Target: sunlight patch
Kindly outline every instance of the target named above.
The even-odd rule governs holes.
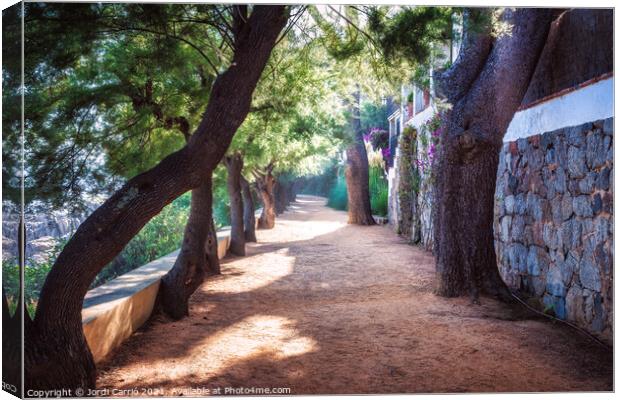
[[[297,257],[289,255],[289,248],[283,248],[274,252],[262,254],[258,257],[241,259],[232,263],[224,269],[220,279],[214,280],[206,286],[207,292],[214,293],[239,293],[252,291],[269,285],[292,273],[296,258]],[[235,264],[239,264],[239,268],[234,268],[234,273],[229,273],[229,268],[238,266]]]
[[[263,360],[269,359],[280,360],[312,352],[318,350],[318,343],[312,338],[299,335],[295,327],[296,322],[288,318],[270,315],[253,315],[229,327],[222,330],[205,340],[205,346],[201,346],[201,356],[209,359],[208,365],[213,366],[208,374],[217,374],[237,364],[241,364],[249,360],[259,358]]]

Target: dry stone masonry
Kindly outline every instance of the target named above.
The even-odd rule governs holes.
[[[501,152],[497,178],[494,227],[497,260],[503,278],[509,286],[528,296],[531,302],[563,319],[573,322],[604,339],[611,341],[613,314],[613,262],[613,118],[566,128],[505,143]]]

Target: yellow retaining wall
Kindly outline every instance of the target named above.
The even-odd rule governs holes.
[[[107,283],[89,291],[85,297],[82,313],[84,334],[96,363],[101,361],[148,320],[153,310],[155,299],[159,289],[160,280],[173,266],[179,250],[172,253],[122,275]],[[221,260],[225,255],[230,243],[230,232],[228,228],[217,232],[218,244],[218,256]]]

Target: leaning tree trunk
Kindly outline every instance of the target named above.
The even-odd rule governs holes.
[[[439,78],[440,90],[454,107],[445,118],[446,127],[442,135],[437,170],[438,175],[436,193],[435,251],[437,256],[438,294],[445,296],[457,296],[467,293],[477,302],[480,291],[509,300],[508,289],[500,277],[496,262],[493,238],[494,193],[499,152],[504,134],[525,93],[543,47],[551,20],[551,11],[543,9],[506,9],[501,17],[513,26],[512,32],[501,36],[492,43],[491,35],[467,33],[462,50],[454,66]]]
[[[162,279],[159,294],[159,301],[164,312],[174,319],[179,319],[189,315],[188,301],[190,297],[203,281],[208,274],[219,273],[219,260],[217,256],[217,244],[215,248],[215,253],[213,258],[213,242],[214,237],[212,213],[212,179],[210,175],[203,185],[192,191],[190,212],[185,229],[182,247],[173,267]]]
[[[346,150],[346,166],[345,173],[348,201],[348,224],[373,225],[376,223],[372,215],[370,199],[369,182],[369,164],[365,145],[363,140],[359,110],[360,96],[359,91],[354,94],[355,99],[355,103],[352,107],[351,120],[350,124],[353,132],[353,142]]]
[[[83,334],[81,313],[83,300],[89,286],[99,271],[116,256],[150,219],[159,213],[163,207],[188,190],[199,187],[223,157],[235,133],[249,111],[252,94],[278,37],[288,18],[287,8],[283,6],[255,6],[251,14],[235,31],[235,51],[229,69],[217,77],[211,89],[210,101],[198,127],[186,146],[162,160],[157,166],[131,179],[83,222],[58,256],[43,286],[33,324],[25,333],[25,387],[31,389],[91,388],[95,386],[96,370],[92,356]]]
[[[185,227],[184,236],[181,249],[173,267],[162,279],[156,303],[167,314],[172,318],[177,320],[189,314],[188,302],[191,295],[200,285],[207,274],[220,274],[217,239],[213,218],[212,207],[213,203],[212,192],[212,174],[208,175],[202,186],[192,191],[190,214]],[[176,117],[175,121],[184,121],[178,126],[187,142],[191,136],[189,121],[183,117]]]
[[[241,172],[243,168],[243,160],[241,154],[237,154],[225,157],[224,162],[227,169],[227,186],[230,205],[230,212],[231,228],[229,252],[234,255],[245,256],[245,239],[243,215],[244,211],[244,207],[241,190]]]
[[[244,236],[246,242],[257,242],[255,231],[256,225],[255,212],[254,199],[253,199],[249,182],[244,178],[246,177],[241,176],[241,188],[243,200],[243,214]]]
[[[271,162],[264,173],[256,172],[254,173],[256,181],[255,182],[257,191],[258,191],[261,197],[263,205],[261,214],[258,221],[257,229],[272,229],[275,225],[276,212],[275,207],[274,187],[276,183],[275,179],[272,174],[273,164]]]

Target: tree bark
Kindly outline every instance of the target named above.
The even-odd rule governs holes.
[[[255,211],[254,201],[249,183],[242,174],[241,179],[241,187],[243,202],[243,214],[244,234],[246,242],[257,242],[255,231],[256,226]]]
[[[181,250],[173,267],[162,279],[155,306],[176,321],[189,314],[188,302],[190,297],[203,281],[207,274],[220,274],[217,238],[213,219],[212,174],[208,174],[202,186],[192,191],[191,199],[190,212],[186,225]],[[178,126],[186,142],[191,138],[189,121],[183,117],[176,117],[180,121],[186,121]]]
[[[48,275],[41,293],[33,326],[25,332],[26,348],[25,352],[26,388],[33,389],[76,388],[91,388],[95,386],[95,365],[83,334],[81,312],[83,300],[90,284],[101,269],[114,258],[151,218],[159,213],[163,207],[188,190],[199,187],[223,157],[235,133],[249,111],[252,94],[278,37],[288,18],[286,6],[255,6],[251,14],[235,36],[235,51],[230,67],[216,79],[211,89],[210,100],[201,122],[185,147],[165,158],[154,168],[131,179],[83,222],[61,252]]]
[[[272,229],[275,225],[275,220],[276,214],[275,205],[274,188],[276,181],[272,174],[273,164],[272,162],[266,169],[264,173],[258,172],[254,173],[256,180],[256,187],[261,197],[263,205],[262,211],[258,221],[257,229]]]
[[[499,152],[504,134],[525,93],[546,39],[551,19],[551,11],[546,9],[506,9],[501,18],[512,25],[512,33],[500,36],[491,45],[491,37],[482,33],[469,33],[464,42],[462,51],[452,69],[438,79],[438,84],[453,107],[445,121],[437,167],[437,207],[435,213],[435,245],[438,294],[444,296],[457,296],[468,293],[476,303],[480,292],[510,300],[509,292],[498,272],[493,240],[493,217],[494,195]]]
[[[202,283],[205,277],[209,274],[219,273],[219,260],[217,256],[217,246],[212,246],[214,229],[212,215],[212,180],[210,175],[202,186],[192,191],[192,195],[190,212],[185,229],[182,247],[173,267],[162,279],[160,289],[158,301],[161,305],[164,312],[172,318],[177,320],[189,315],[188,301],[190,297]]]
[[[297,190],[298,182],[296,181],[289,183],[288,198],[288,200],[289,204],[296,201]]]
[[[275,182],[274,189],[275,207],[276,215],[279,215],[285,212],[289,203],[288,198],[289,190],[288,183],[276,178],[276,184]]]
[[[209,225],[207,233],[206,246],[206,254],[207,262],[208,274],[219,275],[221,271],[219,256],[218,251],[218,244],[217,233],[214,222],[212,213],[212,201],[210,210],[211,216]],[[212,194],[210,199],[212,200]]]
[[[225,157],[224,162],[227,169],[227,186],[230,205],[231,234],[229,253],[240,256],[245,256],[245,242],[244,223],[243,219],[244,213],[244,207],[241,190],[241,172],[243,168],[243,160],[241,155],[238,153],[234,155]]]
[[[377,224],[372,215],[370,200],[369,183],[369,164],[365,145],[363,140],[359,110],[360,104],[360,94],[358,90],[354,95],[355,101],[351,108],[351,119],[350,123],[353,133],[353,142],[346,150],[346,159],[345,177],[347,190],[348,204],[348,224],[371,225]]]

